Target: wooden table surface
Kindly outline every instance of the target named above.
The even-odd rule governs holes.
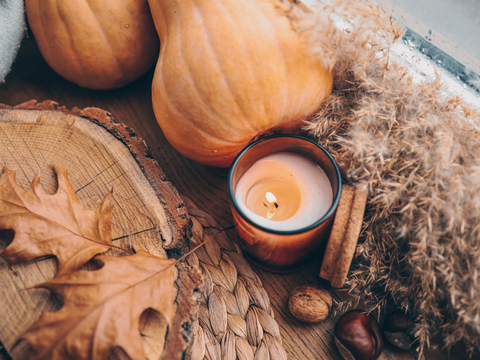
[[[166,140],[154,117],[151,101],[151,82],[153,75],[153,69],[138,80],[122,88],[108,91],[97,91],[85,89],[67,81],[55,73],[44,61],[36,45],[34,38],[31,34],[22,44],[19,54],[5,82],[0,85],[0,103],[15,105],[33,99],[40,101],[51,100],[69,108],[99,107],[112,113],[116,120],[132,127],[138,135],[144,139],[169,180],[181,194],[188,197],[196,203],[198,207],[213,216],[221,226],[227,227],[233,224],[227,192],[227,171],[206,167],[187,159],[174,150]],[[310,325],[299,322],[290,315],[287,306],[288,293],[296,286],[310,282],[321,283],[318,273],[319,264],[315,264],[302,271],[286,275],[272,274],[253,267],[259,275],[270,297],[281,332],[284,346],[290,359],[342,359],[333,343],[333,333],[336,317],[331,317],[318,324]],[[410,353],[397,350],[387,343],[380,359],[415,359],[414,352]],[[427,354],[427,359],[466,359],[459,348],[449,354],[438,352]]]

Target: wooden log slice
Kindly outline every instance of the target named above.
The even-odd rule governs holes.
[[[135,244],[158,256],[165,257],[178,257],[188,250],[189,218],[183,202],[150,153],[144,141],[136,136],[132,129],[116,122],[109,113],[97,108],[76,109],[68,110],[51,101],[39,103],[33,100],[14,107],[0,105],[0,165],[16,171],[16,181],[25,189],[29,187],[34,176],[40,172],[42,185],[46,192],[52,194],[56,192],[57,183],[53,165],[68,170],[68,176],[79,200],[86,209],[91,210],[96,208],[113,187],[112,239],[115,245],[125,247]],[[18,342],[19,337],[42,313],[61,309],[61,301],[45,289],[25,289],[51,279],[56,271],[56,258],[50,257],[26,263],[20,263],[9,268],[5,261],[0,259],[0,340],[10,356],[15,360],[26,359],[28,344],[24,341]],[[142,317],[140,326],[144,341],[144,348],[149,359],[181,359],[192,336],[190,326],[196,315],[196,305],[201,275],[198,270],[183,263],[177,265],[176,294],[176,315],[172,329],[167,330],[162,317],[150,310]],[[11,233],[3,231],[0,236],[0,251],[5,249],[12,237]],[[123,351],[117,349],[111,353],[119,357],[125,357]]]

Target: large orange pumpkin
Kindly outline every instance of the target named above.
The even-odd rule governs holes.
[[[295,132],[301,125],[303,120],[315,112],[324,98],[331,93],[333,79],[332,74],[311,52],[302,37],[292,29],[287,16],[279,8],[280,0],[149,0],[151,11],[161,43],[160,55],[154,77],[152,90],[153,107],[157,120],[170,143],[182,154],[198,162],[213,166],[228,167],[239,152],[255,137],[273,128],[280,128],[285,133]]]
[[[147,0],[26,0],[27,18],[40,50],[47,63],[58,73],[67,79],[84,87],[95,89],[108,89],[122,86],[136,79],[146,72],[155,62],[158,56],[159,46],[158,37],[150,13]]]

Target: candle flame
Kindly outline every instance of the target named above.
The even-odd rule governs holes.
[[[271,203],[273,203],[277,201],[276,197],[270,192],[267,192],[265,196],[267,200]]]
[[[266,199],[268,200],[271,205],[269,206],[267,206],[267,218],[268,220],[272,219],[276,212],[276,210],[278,207],[277,200],[275,196],[270,192],[267,192],[265,195]]]

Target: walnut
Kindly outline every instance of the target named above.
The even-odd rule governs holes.
[[[289,309],[292,315],[301,321],[309,323],[315,323],[324,320],[329,315],[332,305],[332,299],[329,292],[316,284],[306,284],[296,287],[291,293],[289,299]]]

